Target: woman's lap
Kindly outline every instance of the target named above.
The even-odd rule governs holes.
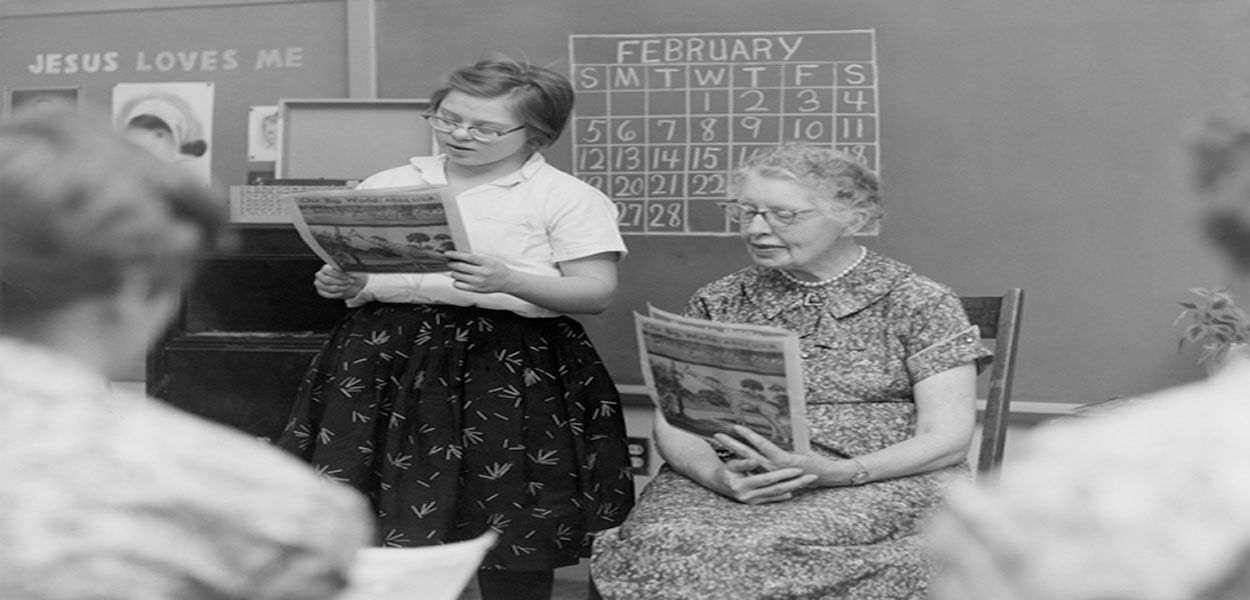
[[[650,484],[624,525],[600,534],[596,539],[591,572],[604,598],[711,598],[719,596],[741,598],[821,598],[825,597],[908,598],[922,590],[930,568],[916,531],[938,498],[943,474],[938,473],[857,487],[818,489],[785,502],[752,507],[724,498],[667,469]]]

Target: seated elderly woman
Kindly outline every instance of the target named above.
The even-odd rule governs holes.
[[[590,573],[599,593],[607,599],[710,598],[911,598],[923,595],[931,570],[916,530],[939,502],[949,479],[971,477],[966,457],[974,427],[977,366],[989,356],[952,290],[858,244],[855,234],[878,225],[882,212],[877,177],[851,156],[825,148],[788,144],[753,158],[735,174],[736,201],[725,205],[729,217],[738,222],[753,265],[704,286],[687,302],[685,315],[717,321],[776,326],[800,333],[811,452],[790,454],[744,427],[738,431],[744,443],[718,433],[719,447],[657,419],[655,436],[665,464],[623,526],[601,533],[595,541]]]
[[[27,600],[76,600],[80,598],[306,600],[330,599],[343,590],[356,550],[370,538],[371,524],[365,501],[348,488],[326,480],[301,463],[251,437],[204,421],[148,398],[113,388],[107,376],[115,369],[139,360],[179,306],[180,288],[191,278],[196,260],[219,239],[223,202],[201,184],[114,133],[108,126],[67,112],[34,112],[0,126],[0,507],[0,597]]]
[[[1250,434],[1250,359],[1237,355],[1208,379],[1145,395],[1091,417],[1059,421],[1022,437],[1010,466],[989,484],[959,486],[931,524],[931,544],[942,568],[931,597],[940,600],[1239,600],[1250,598]],[[1230,289],[1235,298],[1250,298],[1250,125],[1218,120],[1209,122],[1190,143],[1202,228],[1232,274]]]

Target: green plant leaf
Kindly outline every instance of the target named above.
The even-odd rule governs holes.
[[[1200,297],[1202,301],[1180,301],[1176,303],[1183,309],[1173,322],[1173,327],[1184,326],[1183,333],[1177,343],[1178,352],[1182,352],[1188,343],[1200,347],[1198,362],[1205,366],[1226,354],[1230,345],[1237,343],[1250,343],[1250,314],[1235,305],[1234,299],[1227,288],[1214,288],[1196,287],[1188,289],[1190,293]]]

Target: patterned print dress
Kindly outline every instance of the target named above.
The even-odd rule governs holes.
[[[304,378],[292,417],[278,443],[309,462],[328,477],[353,485],[369,497],[378,515],[379,545],[420,546],[468,539],[494,529],[501,539],[484,562],[483,568],[542,570],[576,563],[588,550],[588,534],[619,524],[631,508],[634,497],[619,396],[582,327],[570,318],[525,318],[510,312],[464,307],[373,302],[352,311],[336,329]]]
[[[894,599],[923,598],[931,568],[917,533],[951,481],[971,476],[966,462],[932,472],[849,487],[822,488],[801,493],[790,501],[752,506],[730,500],[665,467],[645,490],[626,524],[596,536],[591,574],[604,599]],[[982,366],[989,356],[953,292],[892,260],[870,251],[864,261],[839,281],[821,288],[802,288],[772,270],[753,266],[721,279],[696,292],[686,309],[688,315],[720,321],[780,326],[800,333],[809,424],[814,451],[838,459],[868,454],[912,437],[915,425],[914,383],[970,361]]]

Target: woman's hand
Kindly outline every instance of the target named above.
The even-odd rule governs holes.
[[[678,429],[667,423],[657,408],[655,428],[655,438],[660,454],[671,468],[709,490],[736,501],[751,505],[785,501],[794,497],[795,493],[813,484],[818,478],[812,474],[806,474],[797,468],[763,470],[756,460],[741,458],[725,461],[721,459],[706,440],[689,432]]]
[[[734,431],[737,437],[721,433],[714,435],[715,439],[742,459],[751,461],[760,469],[768,471],[789,468],[798,468],[808,472],[813,472],[814,461],[819,460],[818,456],[792,453],[784,450],[753,430],[740,425],[734,425]]]
[[[713,474],[712,490],[741,503],[753,505],[791,500],[796,492],[805,488],[815,481],[816,475],[805,474],[799,469],[794,468],[773,470],[760,472],[758,466],[751,460],[736,459],[727,462]]]
[[[515,272],[503,262],[488,256],[457,251],[448,251],[444,254],[449,259],[450,275],[455,281],[455,287],[462,290],[483,293],[490,293],[494,292],[511,293],[515,292]]]
[[[355,297],[364,287],[368,279],[368,274],[360,273],[348,273],[329,265],[323,265],[314,276],[314,286],[318,294],[325,298],[345,300]]]
[[[831,460],[813,453],[792,453],[781,448],[753,430],[740,425],[734,425],[734,431],[737,437],[724,434],[715,434],[717,441],[736,454],[740,460],[752,464],[757,470],[770,471],[798,469],[801,473],[812,476],[812,483],[831,486],[842,485],[850,481],[859,468],[852,461],[839,461]]]

